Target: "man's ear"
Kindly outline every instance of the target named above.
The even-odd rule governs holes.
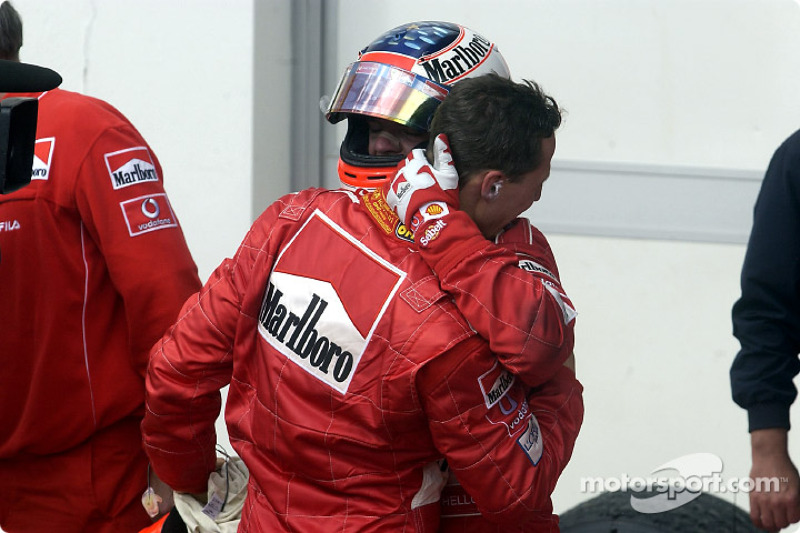
[[[496,170],[489,170],[483,175],[481,183],[481,197],[484,201],[489,202],[494,201],[499,195],[502,187],[505,180],[505,176],[503,172]]]

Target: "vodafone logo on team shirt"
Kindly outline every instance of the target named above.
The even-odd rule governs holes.
[[[137,236],[141,234],[172,227],[177,227],[178,223],[165,192],[136,198],[121,202],[120,205],[131,237]]]
[[[38,139],[35,144],[31,180],[47,180],[49,177],[49,172],[55,145],[55,137]]]
[[[115,190],[145,182],[157,181],[159,180],[154,161],[147,147],[134,147],[105,154],[104,157],[111,180],[112,186]]]
[[[343,394],[347,393],[375,329],[406,276],[404,272],[374,253],[317,209],[280,254],[268,279],[258,317],[258,331],[263,340],[301,369],[323,384]],[[358,275],[343,275],[332,263],[346,266]]]

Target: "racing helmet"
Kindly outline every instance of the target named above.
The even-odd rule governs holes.
[[[495,44],[466,27],[453,23],[437,21],[421,21],[402,25],[386,32],[360,51],[358,60],[347,67],[325,111],[325,118],[333,124],[348,118],[348,128],[340,149],[338,172],[342,184],[355,188],[373,188],[390,179],[399,163],[406,155],[369,155],[367,118],[371,117],[388,120],[424,132],[428,131],[435,110],[448,94],[450,86],[462,79],[492,73],[510,78],[510,73],[506,63]]]

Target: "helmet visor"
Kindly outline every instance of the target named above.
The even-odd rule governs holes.
[[[326,118],[334,124],[345,118],[344,114],[353,113],[389,120],[424,131],[428,130],[434,111],[447,95],[448,89],[414,73],[387,64],[372,62],[355,62],[347,68],[327,109]]]

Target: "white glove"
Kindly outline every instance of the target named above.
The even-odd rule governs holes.
[[[403,223],[413,231],[417,231],[423,223],[446,216],[452,210],[457,210],[459,205],[458,188],[458,174],[454,166],[447,139],[443,133],[435,138],[433,149],[434,160],[431,166],[422,149],[414,149],[400,165],[386,193],[386,201]]]

